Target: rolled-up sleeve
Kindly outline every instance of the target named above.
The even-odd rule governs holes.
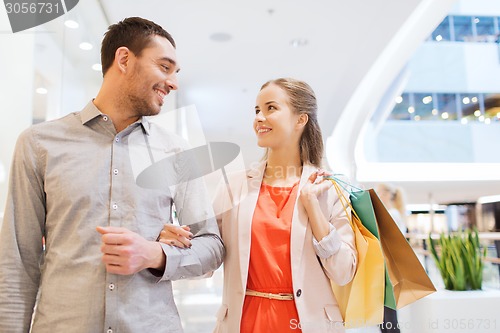
[[[321,258],[325,259],[335,254],[339,251],[342,244],[342,240],[336,231],[336,228],[330,224],[330,230],[328,235],[324,237],[318,242],[313,236],[313,244],[316,254]]]
[[[330,225],[330,233],[326,236],[314,246],[316,252],[321,262],[326,275],[337,284],[344,285],[350,282],[354,276],[357,265],[357,252],[355,246],[355,236],[349,221],[348,214],[350,215],[350,208],[344,208],[334,188],[331,188],[328,192],[328,204],[329,214],[328,218]],[[344,192],[342,193],[349,199],[348,193]]]

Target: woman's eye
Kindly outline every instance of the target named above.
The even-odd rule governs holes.
[[[169,71],[169,67],[165,65],[161,65],[161,66],[163,70],[168,72]]]
[[[255,109],[255,113],[256,115],[259,114],[260,110],[259,109]]]
[[[271,104],[268,108],[268,110],[275,110],[277,109],[273,106]]]

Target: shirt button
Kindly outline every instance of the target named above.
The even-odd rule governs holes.
[[[117,204],[113,204],[112,208],[115,210],[119,207],[118,206]]]
[[[113,171],[114,175],[118,175],[118,169],[114,169]]]
[[[113,331],[110,327],[106,332],[107,333],[113,333]]]
[[[108,118],[107,116],[103,116],[102,118],[105,122],[106,120],[107,122]]]
[[[115,285],[112,283],[110,283],[108,287],[110,291],[111,290],[114,290],[115,289]]]
[[[300,297],[302,292],[301,289],[298,289],[296,293],[296,297]]]
[[[120,138],[116,137],[115,140],[117,142],[121,141],[120,140]]]

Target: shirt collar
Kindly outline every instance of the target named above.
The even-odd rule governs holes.
[[[92,100],[87,104],[81,112],[81,118],[82,124],[85,124],[91,120],[99,116],[103,115],[103,114],[95,105]],[[151,124],[146,117],[141,117],[136,123],[140,123],[143,129],[148,136],[150,135],[150,130]]]

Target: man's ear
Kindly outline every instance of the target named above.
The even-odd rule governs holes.
[[[130,58],[131,54],[131,51],[126,47],[120,47],[116,50],[115,55],[115,62],[117,65],[120,72],[124,73],[126,72],[129,65]]]
[[[297,124],[298,128],[304,128],[308,121],[308,115],[305,113],[301,113],[298,118],[297,120]]]

